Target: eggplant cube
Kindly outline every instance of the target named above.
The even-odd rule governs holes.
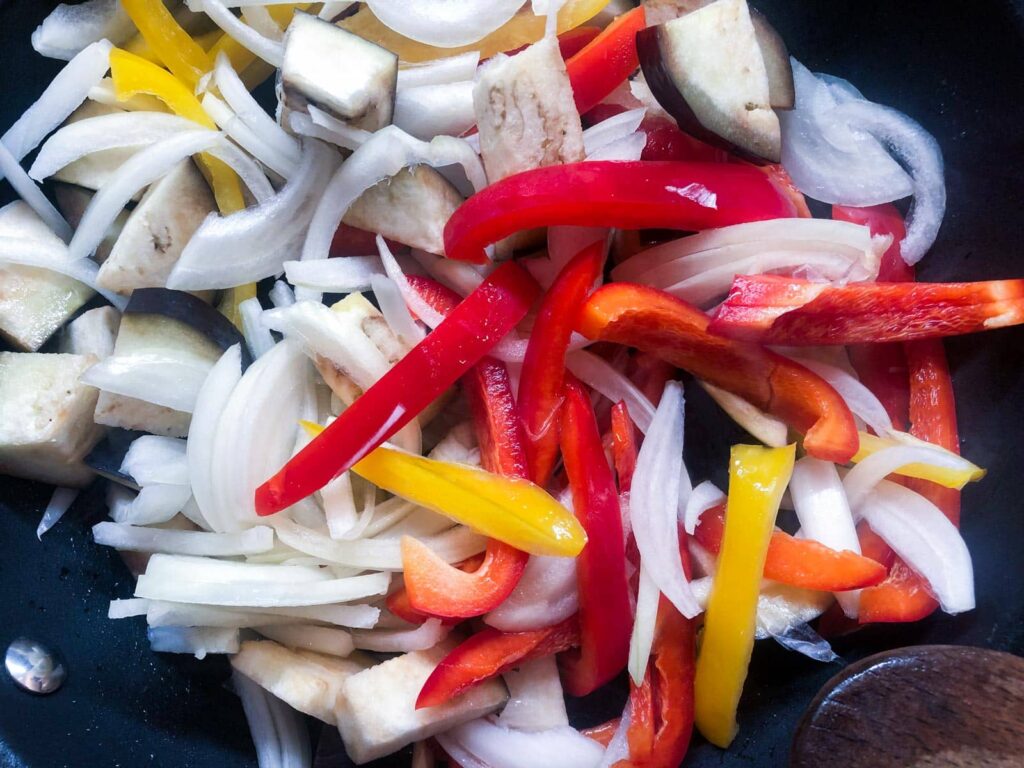
[[[304,12],[296,12],[284,36],[284,57],[279,76],[279,92],[286,108],[303,111],[310,103],[359,128],[375,131],[391,123],[397,84],[398,57],[389,51],[335,25]]]
[[[79,382],[78,377],[96,361],[94,357],[81,355],[2,352],[0,356],[0,473],[38,480],[64,486],[81,487],[89,483],[94,473],[81,461],[102,436],[102,429],[94,424],[92,416],[98,391]]]
[[[110,356],[113,352],[120,316],[116,309],[108,306],[95,308],[81,314],[66,327],[60,340],[60,352],[81,355],[91,355],[100,360]]]
[[[456,644],[449,640],[429,650],[409,653],[391,659],[350,677],[343,682],[338,696],[336,713],[339,728],[349,756],[359,765],[391,753],[415,741],[424,739],[468,721],[497,711],[507,700],[507,692],[502,682],[492,679],[439,706],[416,710],[415,703],[423,684],[437,665]]]

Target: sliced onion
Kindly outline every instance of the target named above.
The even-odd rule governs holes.
[[[497,721],[500,726],[525,731],[541,731],[551,728],[569,725],[562,686],[560,681],[557,663],[554,654],[524,662],[517,668],[504,673],[504,678],[509,691],[509,699]]]
[[[127,303],[127,298],[99,286],[96,281],[100,266],[90,259],[71,259],[65,245],[60,242],[52,242],[35,239],[31,240],[31,247],[26,247],[26,241],[18,238],[0,237],[0,263],[9,263],[42,268],[68,276],[86,285],[99,293],[118,309],[123,310]]]
[[[288,281],[294,285],[328,293],[349,293],[370,290],[371,278],[375,275],[382,277],[385,273],[378,256],[347,256],[314,261],[287,261],[283,266]]]
[[[398,288],[408,308],[412,310],[428,327],[435,328],[444,320],[444,316],[439,313],[411,287],[405,275],[383,237],[378,235],[376,239],[376,243],[381,262],[388,277]]]
[[[69,61],[91,44],[106,40],[118,46],[130,39],[136,32],[135,26],[118,0],[88,0],[77,4],[59,4],[31,34],[32,48],[42,56]]]
[[[277,733],[269,703],[271,695],[256,683],[232,667],[232,687],[241,700],[243,708],[257,755],[258,768],[283,768],[282,745]]]
[[[493,768],[598,768],[604,751],[598,743],[584,736],[571,727],[559,727],[531,733],[513,730],[494,724],[490,719],[477,719],[458,725],[439,737],[439,741],[446,749],[449,740],[484,764]]]
[[[193,12],[202,11],[231,38],[255,55],[278,69],[283,64],[283,45],[279,42],[265,37],[233,15],[220,0],[188,0],[187,4]]]
[[[213,215],[207,218],[186,245],[167,282],[167,287],[182,290],[194,290],[232,287],[265,278],[281,271],[283,263],[293,254],[290,250],[308,225],[313,202],[337,163],[337,153],[315,140],[307,140],[303,146],[302,162],[287,184],[276,194],[264,203],[224,217]]]
[[[204,556],[235,556],[261,553],[272,549],[274,540],[273,530],[266,526],[258,526],[240,533],[225,534],[200,531],[170,530],[135,526],[113,522],[101,522],[93,527],[92,531],[95,542],[122,550]]]
[[[357,525],[359,515],[354,501],[350,472],[345,472],[332,480],[319,491],[330,537],[335,540],[344,539],[349,532]]]
[[[138,191],[159,179],[184,159],[213,147],[221,139],[218,132],[203,129],[183,132],[158,142],[142,150],[123,163],[91,200],[68,247],[72,258],[84,258],[92,254],[101,242],[117,216]]]
[[[269,291],[269,297],[275,308],[279,308],[289,306],[295,303],[295,298],[294,291],[285,281],[277,280]]]
[[[323,194],[312,218],[303,248],[302,260],[313,260],[327,257],[334,234],[348,208],[365,191],[377,183],[398,173],[405,167],[420,163],[438,167],[455,164],[461,165],[476,190],[486,186],[486,179],[480,159],[463,140],[447,136],[440,136],[428,143],[417,140],[394,126],[388,126],[377,132],[351,155],[332,177]]]
[[[372,12],[384,25],[401,35],[425,44],[443,48],[454,48],[468,45],[480,40],[506,23],[513,17],[522,5],[522,0],[420,0],[415,3],[409,3],[404,0],[367,0],[367,4]]]
[[[356,630],[351,633],[355,648],[371,651],[393,653],[404,653],[428,650],[444,640],[451,631],[451,627],[443,625],[439,619],[431,618],[415,629],[403,630]]]
[[[622,401],[626,404],[630,417],[642,433],[646,434],[654,417],[655,409],[649,399],[626,377],[601,357],[583,350],[577,350],[566,356],[566,367],[583,382],[614,403]]]
[[[306,620],[347,627],[372,628],[377,622],[380,610],[370,605],[333,605],[302,607],[269,608],[256,612],[220,607],[183,604],[160,601],[146,601],[149,605],[146,615],[149,626],[222,626],[239,628],[244,627],[264,627],[271,624],[291,624]]]
[[[348,149],[355,150],[369,139],[373,134],[369,131],[351,126],[312,104],[307,105],[308,115],[313,124],[328,131],[340,139],[335,142]]]
[[[578,610],[576,563],[573,558],[531,556],[518,584],[506,600],[483,618],[488,625],[505,632],[527,631],[551,626],[569,617]]]
[[[285,179],[290,178],[294,173],[298,164],[298,152],[294,157],[282,153],[258,134],[227,105],[219,98],[210,93],[205,93],[201,102],[204,110],[226,134],[259,161]]]
[[[950,469],[969,470],[972,466],[969,462],[950,452],[924,445],[916,446],[899,445],[879,450],[863,459],[847,472],[843,482],[850,508],[858,514],[869,492],[886,477],[905,466],[916,463],[929,464]]]
[[[796,185],[804,194],[823,202],[865,207],[907,197],[913,192],[913,180],[889,155],[883,146],[872,136],[851,130],[845,122],[837,119],[836,106],[856,98],[847,90],[822,81],[796,60],[791,58],[796,96],[795,109],[779,111],[779,118],[782,130],[782,164]]]
[[[397,84],[399,90],[429,85],[440,85],[462,81],[473,80],[480,60],[480,51],[470,51],[459,55],[408,65],[398,71]]]
[[[833,650],[829,642],[816,633],[807,623],[799,623],[788,627],[781,633],[768,633],[776,642],[786,648],[823,663],[830,663],[836,661],[840,658]]]
[[[591,153],[587,154],[585,159],[589,161],[636,161],[640,160],[647,141],[646,133],[639,131],[603,144]]]
[[[230,654],[237,653],[240,647],[238,631],[233,629],[196,627],[160,627],[162,628],[148,628],[147,633],[151,649],[156,652],[192,654],[198,659],[203,659],[209,654]]]
[[[710,481],[704,481],[695,487],[688,498],[683,517],[684,530],[692,536],[695,531],[701,515],[708,510],[724,502],[727,498],[722,491]]]
[[[36,530],[37,539],[41,540],[42,535],[51,529],[64,515],[76,499],[79,493],[79,489],[56,487],[41,518]]]
[[[150,525],[169,521],[185,508],[192,496],[188,485],[154,483],[145,486],[126,504],[119,500],[110,506],[110,516],[117,523],[136,525]]]
[[[547,257],[528,259],[523,262],[529,272],[544,288],[549,288],[565,265],[575,256],[586,247],[602,240],[608,241],[609,229],[600,227],[554,226],[547,229]]]
[[[625,111],[599,122],[583,131],[584,149],[586,155],[590,155],[596,150],[605,145],[628,136],[637,131],[646,114],[646,109],[642,107]]]
[[[840,368],[814,360],[801,357],[796,361],[823,379],[838,392],[853,413],[864,421],[877,435],[886,436],[892,431],[893,427],[891,420],[885,408],[875,395],[854,376]]]
[[[150,558],[145,574],[160,580],[206,582],[220,584],[250,583],[267,581],[292,584],[305,584],[330,580],[330,574],[316,567],[258,564],[199,557],[163,554],[158,554]]]
[[[425,337],[423,329],[416,322],[411,314],[399,287],[391,278],[375,274],[371,279],[371,287],[376,298],[382,314],[388,325],[405,347],[410,349]]]
[[[473,104],[473,80],[450,83],[422,85],[398,90],[395,101],[394,124],[414,137],[428,141],[437,135],[459,136],[473,126],[476,121]]]
[[[70,61],[53,79],[41,95],[0,138],[0,142],[7,148],[17,161],[21,160],[58,126],[86,99],[90,89],[101,80],[109,68],[109,54],[113,47],[109,41],[101,40],[87,46]],[[0,168],[0,174],[6,174],[6,169]]]
[[[702,380],[698,380],[699,384],[711,397],[737,424],[766,445],[773,447],[783,447],[788,443],[788,427],[786,423],[759,409],[748,401],[726,390],[722,389]]]
[[[262,320],[263,309],[259,302],[258,298],[254,297],[239,303],[238,308],[243,326],[243,334],[247,345],[254,359],[260,357],[271,349],[275,343],[270,331],[264,324]]]
[[[257,627],[257,631],[266,637],[291,648],[296,648],[336,656],[348,656],[354,648],[351,633],[333,628],[308,625],[274,625]]]
[[[0,139],[0,181],[5,177],[18,195],[22,198],[56,235],[66,242],[72,238],[72,228],[24,170],[2,141]]]
[[[242,5],[241,16],[245,23],[265,37],[280,42],[283,36],[283,32],[270,15],[266,8],[261,5]]]
[[[145,435],[133,440],[120,466],[120,471],[131,476],[140,485],[160,483],[187,485],[189,481],[186,454],[186,443],[184,439],[151,435]]]
[[[946,613],[954,614],[974,609],[975,605],[973,570],[970,554],[958,530],[935,505],[922,496],[900,485],[886,481],[879,484],[858,507],[862,517],[870,526],[912,569],[926,580],[930,589]]]
[[[411,253],[414,259],[428,274],[460,295],[465,297],[479,286],[485,278],[485,271],[467,263],[452,260],[414,248]]]
[[[910,265],[916,264],[934,243],[945,213],[946,191],[941,150],[936,139],[915,121],[895,109],[865,101],[851,101],[839,106],[835,111],[837,118],[846,121],[853,129],[865,131],[887,146],[908,170],[913,182],[913,200],[908,214],[906,235],[901,244],[901,257]]]
[[[43,145],[29,171],[29,176],[38,181],[48,178],[65,166],[91,153],[118,148],[145,147],[187,131],[194,131],[199,127],[192,121],[172,114],[157,112],[120,112],[88,118],[66,125],[53,133]]]
[[[644,679],[654,639],[658,606],[661,592],[641,561],[634,624],[631,635],[628,662],[628,670],[631,678],[636,685],[641,685]]]
[[[643,567],[660,590],[684,616],[691,618],[701,610],[693,597],[684,572],[678,545],[677,522],[683,468],[683,413],[684,403],[682,385],[678,382],[669,382],[666,386],[656,413],[638,455],[630,504],[632,525]]]
[[[210,369],[209,365],[196,361],[184,362],[178,358],[154,354],[113,355],[89,368],[80,378],[83,383],[111,393],[133,398],[186,413],[192,412],[200,389]]]
[[[145,616],[151,604],[149,600],[138,598],[128,598],[126,599],[114,599],[110,601],[107,615],[108,619],[115,620],[140,616]]]
[[[627,700],[623,713],[603,756],[598,768],[612,768],[620,762],[629,759],[630,750],[628,737],[632,720],[632,709],[631,702]]]

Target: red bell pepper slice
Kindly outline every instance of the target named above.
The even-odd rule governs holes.
[[[450,652],[438,665],[424,683],[416,702],[416,709],[442,705],[476,685],[526,661],[551,655],[573,647],[579,643],[579,629],[577,618],[573,616],[551,627],[523,632],[505,633],[489,627],[473,635]]]
[[[794,216],[793,203],[762,171],[744,165],[699,163],[591,161],[538,168],[504,178],[469,198],[449,219],[444,230],[445,251],[449,258],[478,263],[486,262],[484,247],[522,230],[553,225],[597,226],[624,229],[664,228],[695,231],[760,220]]]
[[[768,344],[793,345],[830,345],[905,341],[959,335],[1024,323],[1024,279],[999,280],[968,283],[854,283],[838,286],[770,275],[736,276],[726,300],[721,306],[711,324],[711,332],[729,337]]]
[[[663,117],[646,116],[641,124],[641,129],[646,133],[647,139],[640,159],[647,161],[691,161],[717,163],[729,162],[730,156],[725,150],[705,143],[681,130],[675,122]]]
[[[676,370],[674,366],[654,355],[640,350],[632,359],[630,367],[629,378],[651,402],[655,407],[659,404],[666,384],[675,376]]]
[[[605,455],[590,398],[582,385],[573,377],[569,377],[565,387],[565,401],[562,412],[562,452],[572,494],[574,511],[587,533],[588,541],[577,560],[580,628],[580,650],[562,658],[563,681],[567,691],[574,696],[586,695],[613,679],[627,664],[632,620],[625,564],[625,546],[620,509],[611,469]]]
[[[558,36],[559,48],[563,60],[567,60],[576,54],[600,35],[602,31],[600,27],[592,26],[580,26],[567,31]]]
[[[602,287],[593,293],[584,306],[579,329],[587,338],[614,342],[640,348],[713,384],[734,393],[778,417],[805,434],[804,445],[807,452],[822,459],[844,463],[851,459],[860,445],[853,417],[842,398],[824,381],[797,363],[758,346],[730,340],[708,333],[709,320],[703,312],[664,292],[653,288],[625,283],[613,283]]]
[[[872,235],[890,235],[894,240],[882,257],[877,278],[877,282],[915,282],[915,269],[903,260],[901,253],[901,243],[906,235],[905,223],[901,214],[891,203],[867,207],[832,205],[832,219],[853,223],[868,227]]]
[[[838,551],[812,540],[796,538],[780,530],[775,530],[771,536],[764,568],[764,577],[794,586],[815,590],[836,592],[858,589],[878,584],[886,577],[886,568],[881,563],[848,550]],[[716,554],[721,546],[725,517],[724,504],[702,513],[694,538],[706,549]]]
[[[587,247],[565,265],[542,300],[525,354],[519,385],[519,410],[525,436],[530,479],[540,486],[546,485],[556,461],[558,452],[559,410],[562,402],[566,352],[583,303],[602,271],[604,259],[604,242],[599,242]]]
[[[258,515],[268,515],[282,510],[308,496],[348,469],[413,419],[491,349],[526,315],[537,295],[538,287],[531,277],[515,264],[509,262],[500,266],[441,323],[278,472],[258,488],[255,494],[255,507]]]
[[[612,406],[611,413],[612,452],[620,494],[628,494],[631,489],[631,484],[637,461],[638,451],[634,426],[628,412],[628,408],[624,402],[620,401]]]
[[[604,99],[639,67],[636,45],[636,33],[646,27],[644,7],[640,6],[617,17],[595,38],[566,62],[566,68],[579,114],[584,114]]]
[[[432,616],[417,610],[412,606],[407,590],[403,587],[389,594],[385,601],[387,609],[396,616],[407,622],[414,624],[420,624]],[[484,554],[478,554],[454,566],[460,571],[471,573],[477,570],[484,561]],[[461,617],[456,618],[450,617],[435,617],[442,619],[442,623],[446,625],[453,625],[461,621]]]

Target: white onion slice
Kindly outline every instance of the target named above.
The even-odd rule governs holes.
[[[444,320],[444,316],[434,310],[432,306],[420,297],[419,293],[411,287],[405,275],[383,237],[379,235],[376,238],[376,243],[381,262],[388,277],[398,288],[408,308],[412,310],[428,327],[435,328]]]
[[[641,432],[646,434],[654,417],[655,409],[652,403],[629,379],[601,357],[583,350],[578,350],[566,355],[566,367],[583,382],[614,403],[621,401],[625,402],[631,418]]]
[[[169,521],[186,507],[191,496],[189,485],[181,485],[156,483],[144,486],[128,504],[121,503],[118,499],[110,508],[110,517],[117,523],[136,525],[150,525]]]
[[[446,749],[449,740],[484,764],[493,768],[597,768],[605,751],[598,743],[587,738],[571,727],[558,727],[536,732],[523,732],[501,727],[488,719],[477,719],[459,725],[437,738]]]
[[[41,540],[42,535],[51,529],[65,514],[79,494],[79,489],[56,487],[41,518],[36,530],[37,539]]]
[[[629,645],[628,670],[631,678],[635,684],[639,685],[643,682],[654,639],[658,606],[661,592],[642,562],[641,564],[634,622]]]
[[[288,281],[294,285],[328,293],[349,293],[370,290],[371,278],[375,275],[382,277],[385,273],[378,256],[346,256],[313,261],[286,261],[283,266]]]
[[[878,435],[884,437],[892,431],[893,425],[886,409],[874,394],[854,376],[838,367],[800,356],[796,361],[826,381],[845,401],[853,414],[859,417]]]
[[[337,163],[337,154],[321,142],[306,140],[303,147],[302,162],[284,187],[264,203],[224,217],[212,215],[207,218],[186,245],[167,282],[167,287],[182,290],[196,290],[214,288],[227,288],[262,279],[281,271],[283,263],[293,254],[289,249],[306,228],[314,201]]]
[[[293,157],[287,154],[283,154],[275,147],[259,135],[222,100],[210,93],[205,93],[201,102],[204,110],[225,133],[241,147],[266,166],[285,179],[290,178],[294,173],[299,161],[298,153]]]
[[[524,662],[518,667],[503,674],[509,693],[509,699],[497,720],[499,725],[509,728],[526,731],[542,731],[550,728],[569,725],[563,692],[555,656],[551,655]]]
[[[161,627],[147,629],[151,650],[157,652],[191,654],[201,660],[209,654],[230,654],[237,653],[240,647],[238,630],[223,628],[189,627]]]
[[[327,627],[294,624],[286,625],[273,624],[257,627],[257,631],[266,637],[291,648],[296,648],[340,657],[348,656],[354,648],[351,634],[343,630]]]
[[[551,626],[569,617],[578,610],[576,563],[573,558],[531,556],[518,584],[506,600],[483,618],[486,624],[505,632],[527,631]]]
[[[53,79],[40,96],[0,138],[0,143],[6,146],[17,161],[21,160],[58,126],[86,99],[90,89],[100,81],[109,68],[109,54],[113,47],[109,41],[102,40],[87,46],[70,61]],[[0,179],[6,171],[0,168]]]
[[[916,463],[929,464],[939,467],[969,471],[972,465],[964,459],[950,452],[923,444],[918,446],[899,445],[882,449],[864,458],[846,473],[843,483],[850,508],[857,514],[870,491],[887,476],[908,465]]]
[[[613,768],[618,762],[628,759],[630,752],[628,737],[631,724],[631,704],[628,699],[617,727],[605,750],[599,768]]]
[[[371,651],[393,653],[404,653],[428,650],[443,640],[451,632],[451,627],[443,625],[439,619],[431,618],[415,629],[399,630],[356,630],[351,633],[355,648]]]
[[[52,134],[42,146],[29,171],[29,176],[38,181],[48,178],[65,166],[91,153],[110,149],[148,146],[186,131],[195,131],[199,126],[192,121],[172,114],[157,112],[121,112],[88,118],[64,126]]]
[[[275,343],[270,331],[264,324],[262,320],[263,309],[259,302],[258,298],[254,297],[240,302],[238,308],[242,321],[244,338],[253,358],[259,358],[273,347]]]
[[[788,440],[788,424],[761,410],[748,401],[728,391],[698,379],[699,384],[726,413],[735,422],[753,436],[770,447],[784,447]]]
[[[285,282],[281,280],[276,280],[269,292],[269,297],[275,308],[279,308],[289,306],[295,303],[295,297],[294,292],[290,286]]]
[[[833,650],[829,642],[816,633],[807,623],[800,623],[789,626],[782,633],[768,632],[769,636],[782,646],[786,648],[823,663],[830,663],[836,661],[840,658]]]
[[[88,0],[75,4],[60,3],[31,34],[32,48],[42,56],[69,61],[89,45],[105,40],[119,46],[137,33],[134,25],[118,0]]]
[[[410,313],[401,290],[395,282],[387,276],[375,275],[371,277],[371,288],[376,298],[382,314],[389,327],[406,347],[411,349],[423,339],[425,335],[424,331],[416,322]]]
[[[387,126],[376,133],[347,159],[333,176],[325,189],[310,223],[302,253],[302,260],[326,259],[334,235],[346,211],[361,194],[375,184],[398,173],[405,167],[421,163],[437,167],[460,164],[476,190],[486,186],[486,179],[480,159],[464,140],[442,135],[428,143],[417,140],[394,126]]]
[[[157,554],[149,559],[146,574],[156,579],[171,581],[191,581],[225,585],[266,581],[279,583],[304,584],[329,580],[331,576],[322,569],[315,567],[239,562],[202,557],[162,554]]]
[[[186,453],[186,443],[184,439],[151,435],[144,435],[132,441],[120,467],[120,471],[131,476],[140,485],[159,483],[187,485],[189,481]]]
[[[342,139],[340,145],[348,149],[355,150],[369,139],[373,134],[369,131],[351,126],[312,104],[307,105],[308,114],[313,124],[328,131]]]
[[[887,146],[906,166],[913,182],[913,198],[907,220],[906,236],[901,243],[901,257],[910,265],[916,264],[924,256],[936,239],[945,212],[946,200],[943,160],[940,147],[934,137],[908,116],[892,108],[865,101],[851,101],[839,106],[835,111],[836,118],[847,122],[852,129],[865,131]]]
[[[930,589],[946,613],[954,614],[974,609],[975,605],[973,570],[970,554],[958,530],[935,505],[922,496],[900,485],[884,481],[873,490],[859,507],[862,517],[871,527],[912,569],[926,580]]]
[[[150,605],[146,612],[147,622],[150,626],[221,626],[238,628],[247,627],[264,627],[268,625],[291,624],[301,621],[310,621],[346,627],[371,628],[376,625],[380,612],[378,608],[367,605],[329,605],[319,606],[263,609],[257,612],[222,607],[194,605],[161,601],[145,601]]]
[[[279,125],[260,106],[232,67],[226,55],[221,54],[217,60],[214,72],[217,86],[223,98],[234,112],[264,141],[290,160],[294,164],[299,163],[301,150],[300,144]]]
[[[419,0],[415,3],[409,3],[404,0],[367,0],[368,7],[382,23],[399,34],[422,43],[443,48],[453,48],[468,45],[477,41],[499,28],[512,18],[523,4],[521,0]]]
[[[107,618],[112,620],[116,620],[141,616],[145,616],[151,604],[149,600],[138,598],[127,598],[125,599],[112,599],[109,603]]]
[[[127,298],[97,285],[96,279],[99,271],[99,265],[90,259],[71,259],[63,245],[58,249],[43,241],[33,241],[31,248],[26,248],[23,240],[12,238],[0,237],[0,262],[37,267],[60,273],[72,278],[88,286],[99,293],[118,309],[123,310],[127,303]]]
[[[126,205],[139,190],[156,181],[186,158],[212,148],[220,139],[219,132],[203,129],[183,132],[158,142],[142,150],[123,163],[91,200],[68,247],[72,258],[84,258],[92,254],[102,241],[110,226]]]
[[[397,77],[397,86],[399,90],[427,85],[438,85],[474,79],[480,59],[479,51],[471,51],[458,55],[415,64],[410,64],[399,70]]]
[[[585,159],[589,161],[636,161],[640,160],[647,141],[646,132],[638,131],[628,135],[603,144],[592,152],[587,154]]]
[[[258,57],[275,67],[279,68],[283,61],[283,45],[279,42],[265,37],[232,14],[220,0],[187,0],[187,6],[194,12],[203,12],[228,35],[242,46]]]
[[[226,534],[195,531],[169,530],[136,526],[105,521],[93,526],[92,533],[96,543],[124,550],[146,552],[157,552],[198,556],[235,556],[261,553],[272,549],[274,540],[273,530],[266,526],[258,526],[239,533]]]
[[[584,130],[583,135],[585,155],[589,155],[604,145],[629,136],[637,131],[646,114],[646,109],[642,107],[636,109],[628,110],[606,119]]]
[[[414,260],[431,276],[463,297],[467,296],[481,284],[489,272],[490,267],[482,269],[464,262],[455,261],[414,248],[411,253]]]
[[[258,768],[283,768],[282,745],[275,726],[269,703],[271,695],[256,683],[232,667],[232,687],[241,700],[246,719],[257,755]]]
[[[56,235],[66,242],[72,238],[72,228],[24,170],[2,141],[0,139],[0,180],[6,178],[15,191]]]
[[[449,83],[424,85],[399,89],[396,96],[393,121],[396,126],[416,138],[427,141],[438,135],[459,136],[474,125],[476,121],[473,104],[473,80]]]
[[[632,525],[643,567],[660,590],[684,616],[691,618],[701,611],[691,592],[683,569],[678,543],[677,513],[681,492],[683,467],[683,390],[680,382],[669,382],[666,386],[654,418],[638,455],[630,503]]]
[[[385,594],[389,583],[389,573],[378,573],[306,583],[286,583],[267,581],[223,583],[160,579],[147,573],[138,578],[134,596],[165,601],[258,608],[263,607],[308,606],[347,602]]]
[[[266,8],[261,5],[249,5],[242,6],[241,14],[242,20],[260,34],[269,39],[280,42],[283,36],[283,32],[270,15]]]
[[[210,369],[210,365],[196,361],[184,362],[178,358],[152,354],[113,355],[86,370],[80,377],[81,382],[108,392],[137,399],[186,413],[192,413],[200,389]]]
[[[703,481],[693,489],[687,502],[683,516],[684,529],[688,534],[693,535],[699,522],[701,515],[710,509],[726,501],[726,495],[710,481]]]

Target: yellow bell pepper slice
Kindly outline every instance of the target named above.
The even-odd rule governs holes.
[[[536,42],[543,37],[545,28],[545,17],[535,15],[528,7],[522,10],[504,25],[477,42],[457,48],[442,48],[418,42],[405,37],[387,27],[376,18],[367,6],[363,5],[358,12],[340,22],[340,26],[397,54],[402,61],[412,63],[447,57],[470,51],[479,50],[481,58],[488,58],[498,53],[511,50]],[[608,4],[609,0],[568,0],[558,13],[558,34],[581,25],[596,15]]]
[[[217,129],[216,125],[202,107],[192,91],[169,72],[154,64],[124,50],[114,48],[110,55],[111,74],[117,98],[123,101],[140,94],[156,97],[163,102],[175,113],[209,129]],[[220,211],[225,214],[233,213],[245,207],[237,175],[224,162],[205,154],[200,157],[209,175],[211,185]]]
[[[780,502],[792,472],[795,456],[795,445],[774,449],[737,444],[731,451],[727,509],[722,545],[706,611],[703,637],[695,674],[695,722],[701,733],[712,743],[725,749],[737,732],[736,712],[749,664],[755,638],[757,605],[765,559]]]
[[[895,472],[902,476],[927,480],[948,488],[960,490],[968,483],[977,481],[986,475],[986,470],[952,453],[941,447],[918,439],[909,434],[899,432],[895,438],[884,438],[864,432],[860,432],[860,447],[852,462],[858,463],[867,457],[880,450],[901,445],[917,445],[930,448],[962,460],[966,465],[962,470],[922,463],[908,464]]]
[[[239,304],[243,301],[257,296],[257,283],[249,283],[227,289],[223,293],[218,304],[218,311],[241,331],[243,327]]]
[[[529,481],[501,476],[472,466],[435,460],[382,446],[374,450],[352,467],[352,471],[378,487],[452,519],[488,536],[534,555],[573,557],[580,553],[587,541],[585,530],[574,516],[541,488]],[[324,429],[318,425],[303,421],[303,427],[315,436]]]
[[[121,4],[154,55],[180,80],[194,90],[201,77],[212,69],[213,61],[207,53],[179,24],[161,0],[121,0]]]

